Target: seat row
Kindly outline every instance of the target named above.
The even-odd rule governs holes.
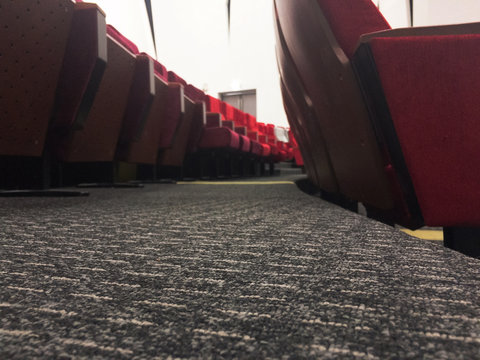
[[[105,13],[95,4],[65,0],[46,0],[41,2],[8,2],[0,5],[1,36],[0,55],[2,70],[0,74],[0,188],[14,188],[32,186],[62,185],[88,181],[113,181],[121,178],[154,179],[166,176],[209,176],[258,175],[266,173],[265,166],[269,164],[271,173],[275,162],[290,159],[293,155],[292,142],[279,142],[275,137],[274,126],[257,123],[256,118],[204,93],[145,53],[140,53],[136,45],[105,21]]]
[[[392,29],[371,0],[276,0],[275,5],[278,63],[281,76],[283,100],[291,128],[300,145],[309,179],[327,195],[348,202],[362,202],[370,216],[390,224],[396,223],[413,229],[426,225],[444,227],[445,244],[451,247],[460,246],[467,252],[480,256],[480,231],[475,232],[475,241],[455,240],[455,234],[471,234],[471,230],[480,227],[480,134],[478,97],[480,93],[480,51],[480,23],[420,28]]]

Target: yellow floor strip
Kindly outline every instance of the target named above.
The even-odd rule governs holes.
[[[176,184],[183,185],[276,185],[295,184],[294,182],[290,181],[200,181],[184,182],[180,181]]]
[[[402,229],[400,230],[407,234],[421,239],[426,240],[443,241],[443,231],[439,230],[416,230],[414,231],[406,229]]]

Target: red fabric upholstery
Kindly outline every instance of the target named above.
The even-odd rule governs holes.
[[[304,161],[300,151],[299,148],[295,148],[294,150],[293,148],[293,155],[296,165],[300,166],[304,166]]]
[[[237,127],[238,126],[245,126],[247,125],[246,118],[246,114],[242,111],[238,109],[235,108],[234,111],[234,119],[233,119]]]
[[[221,127],[217,128],[204,128],[202,136],[198,145],[199,148],[208,149],[226,148],[235,149],[239,149],[240,142],[239,135],[227,128]]]
[[[185,88],[185,95],[191,99],[191,100],[199,102],[204,102],[206,97],[205,93],[201,90],[190,84],[188,84]]]
[[[205,100],[206,106],[206,110],[209,112],[222,114],[222,119],[224,119],[221,108],[221,101],[218,99],[208,95],[207,94]]]
[[[265,144],[261,144],[262,146],[263,151],[262,152],[262,156],[267,157],[271,155],[271,147],[269,145]]]
[[[123,35],[115,28],[111,25],[107,25],[107,34],[111,36],[111,37],[122,45],[135,55],[139,54],[139,51],[137,46],[131,41]]]
[[[291,157],[292,156],[297,166],[304,166],[304,161],[300,151],[299,147],[292,130],[289,130],[289,145],[291,149],[292,153]]]
[[[251,140],[246,136],[239,134],[240,140],[240,150],[243,152],[250,152],[251,148]]]
[[[266,131],[265,133],[270,137],[268,138],[272,138],[276,139],[275,132],[275,126],[271,124],[267,124],[266,127]]]
[[[361,35],[372,32],[390,29],[389,24],[371,0],[317,0],[340,46],[346,54],[348,58],[352,57],[359,39]]]
[[[166,82],[168,82],[168,72],[165,66],[158,62],[159,61],[154,60],[154,69],[155,73],[158,77]]]
[[[257,123],[256,119],[253,115],[249,114],[246,114],[246,118],[247,124],[248,129],[252,131],[256,131],[258,129],[257,127]]]
[[[225,102],[221,101],[221,111],[224,116],[226,120],[231,120],[233,121],[235,117],[234,112],[235,114],[235,108],[231,105]]]
[[[263,156],[263,146],[259,142],[255,140],[251,140],[251,150],[252,154],[259,156]]]
[[[480,35],[460,35],[454,36],[412,37],[375,39],[371,41],[371,47],[389,109],[424,219],[426,224],[432,226],[459,226],[478,225],[480,221],[480,125],[478,120],[480,113],[480,73],[477,68],[480,61]]]
[[[277,141],[275,137],[273,136],[268,136],[267,140],[269,141],[267,143],[271,145],[276,147],[277,143]]]
[[[168,78],[169,82],[174,82],[182,84],[185,88],[187,86],[187,82],[182,78],[174,72],[172,71],[168,71]]]
[[[257,131],[250,131],[249,129],[247,136],[252,140],[254,140],[258,142],[259,140],[259,136]]]
[[[266,130],[266,125],[263,123],[258,122],[257,125],[259,133],[263,135],[266,135],[267,131]]]
[[[271,149],[271,155],[276,156],[279,154],[279,151],[277,147],[273,145],[269,144],[269,145]]]

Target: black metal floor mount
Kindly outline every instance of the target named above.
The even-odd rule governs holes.
[[[88,192],[79,191],[59,190],[4,190],[0,192],[0,197],[10,197],[8,198],[17,197],[82,197],[89,196]]]
[[[126,183],[83,183],[77,184],[78,189],[79,188],[143,188],[144,186],[142,183],[130,182]]]
[[[444,246],[451,249],[455,250],[469,256],[480,259],[480,228],[468,227],[444,227],[443,231],[444,233]]]

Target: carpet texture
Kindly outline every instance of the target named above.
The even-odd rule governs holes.
[[[69,359],[74,358],[239,358],[444,359],[472,359],[480,357],[480,262],[432,243],[415,239],[398,231],[302,193],[295,185],[149,185],[142,189],[93,189],[89,198],[0,199],[0,359],[49,358]]]

